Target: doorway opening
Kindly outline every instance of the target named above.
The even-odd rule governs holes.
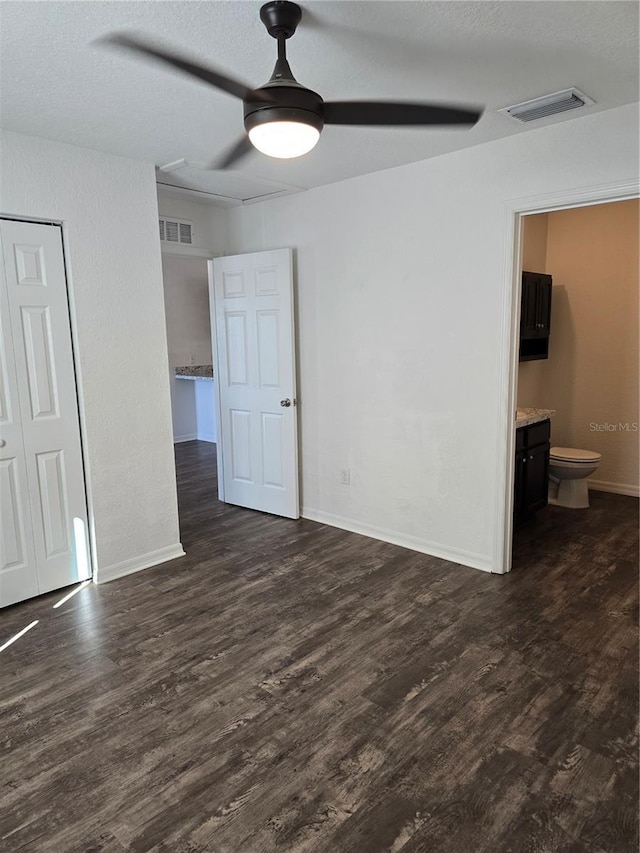
[[[176,464],[180,526],[183,545],[189,547],[189,526],[193,517],[197,517],[198,508],[207,505],[209,512],[218,499],[217,455],[217,408],[210,306],[208,267],[209,260],[205,257],[169,253],[163,250],[162,263],[173,436]],[[193,505],[193,491],[197,483],[197,494]]]
[[[218,258],[207,262],[191,257],[187,268],[184,257],[162,256],[174,435],[177,463],[188,465],[184,458],[190,451],[195,461],[215,467],[214,481],[218,499],[237,506],[292,518],[299,518],[299,500],[293,268],[293,253],[288,248]],[[203,448],[181,448],[193,442],[215,444],[215,455]],[[178,490],[180,506],[180,476],[178,472]]]
[[[212,344],[209,301],[208,268],[206,258],[167,254],[163,253],[162,260],[172,414],[174,444],[196,440],[215,444],[217,440]]]
[[[504,572],[511,570],[513,555],[514,510],[519,499],[515,486],[519,454],[524,435],[514,427],[514,415],[522,417],[525,409],[547,409],[556,411],[548,418],[538,418],[537,423],[547,420],[550,435],[542,435],[544,428],[537,428],[534,444],[562,447],[558,441],[570,442],[565,449],[596,449],[592,438],[598,435],[600,423],[613,422],[613,414],[607,419],[597,414],[586,416],[595,394],[577,388],[584,385],[584,377],[595,373],[595,367],[587,364],[589,357],[598,365],[598,373],[617,377],[624,369],[606,347],[607,316],[612,313],[589,302],[585,309],[596,325],[596,334],[589,330],[590,339],[577,341],[576,315],[571,305],[586,278],[620,278],[622,271],[608,268],[606,262],[608,251],[615,242],[616,228],[607,236],[607,226],[600,225],[602,240],[596,241],[584,233],[585,222],[597,230],[597,222],[615,202],[628,202],[637,217],[638,191],[636,185],[623,185],[584,191],[569,197],[552,197],[527,200],[512,205],[508,212],[513,225],[512,268],[509,284],[511,306],[509,339],[506,422],[506,475],[504,479],[504,539],[498,543],[497,567]],[[523,296],[523,271],[552,275],[553,289],[548,357],[520,362],[521,301]],[[624,359],[637,367],[637,310],[627,311],[629,320],[635,324],[634,332],[618,332],[623,341]],[[615,422],[628,425],[623,431],[637,454],[637,394],[637,382],[635,412]],[[627,251],[627,264],[634,269],[626,274],[626,280],[636,278],[635,294],[627,299],[637,299],[637,259],[633,263],[633,252],[637,252],[637,227],[635,233],[636,248]],[[577,258],[575,245],[562,247],[559,237],[575,232],[577,226],[582,248]],[[602,491],[615,492],[616,483],[603,477],[592,485]],[[599,272],[587,261],[588,251],[594,251],[600,243]],[[621,492],[627,495],[637,494],[637,463],[635,477]],[[623,452],[628,469],[633,467],[633,450]],[[554,364],[562,364],[565,370],[550,380]],[[580,382],[576,380],[577,358],[580,364]],[[553,421],[560,409],[561,413],[557,429]],[[544,475],[545,493],[548,485],[548,468]],[[620,393],[633,383],[623,381]],[[580,216],[585,220],[581,225],[571,217]],[[612,408],[610,395],[602,404]],[[625,403],[625,409],[634,406],[632,398]],[[616,312],[624,314],[625,310],[618,306]],[[601,291],[600,296],[606,298],[607,293]],[[551,400],[543,406],[543,398]],[[634,289],[632,280],[628,290]]]

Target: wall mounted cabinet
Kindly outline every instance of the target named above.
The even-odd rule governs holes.
[[[544,274],[524,271],[522,275],[522,286],[520,328],[520,339],[519,360],[524,361],[548,358],[551,312],[552,290],[552,276]]]

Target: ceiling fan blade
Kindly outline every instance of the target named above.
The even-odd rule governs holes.
[[[113,33],[97,40],[96,43],[125,49],[138,54],[151,58],[199,79],[238,98],[245,100],[251,100],[253,90],[243,83],[215,69],[201,65],[177,53],[124,33]],[[261,92],[261,100],[265,99]]]
[[[400,102],[372,102],[345,101],[343,102],[324,102],[324,124],[384,126],[475,125],[484,111],[480,108],[468,109],[431,104]]]
[[[248,136],[244,135],[227,149],[223,154],[208,164],[207,169],[216,170],[222,170],[230,167],[236,164],[255,149]]]

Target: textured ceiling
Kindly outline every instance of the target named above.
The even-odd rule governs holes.
[[[315,186],[429,157],[638,100],[638,6],[637,2],[515,1],[380,2],[340,0],[321,2],[303,2],[303,21],[288,46],[290,63],[297,79],[329,100],[386,98],[485,104],[487,111],[475,129],[376,129],[327,126],[313,152],[295,161],[276,161],[255,152],[238,169],[221,174],[192,168],[159,175],[159,180],[230,198],[249,199],[261,195]],[[113,30],[131,30],[176,47],[257,86],[269,78],[275,58],[275,44],[259,20],[260,3],[183,0],[179,2],[5,2],[0,3],[0,69],[2,76],[0,116],[4,128],[162,164],[184,158],[192,165],[208,161],[242,134],[242,103],[229,96],[169,70],[91,45],[93,40]],[[524,126],[496,112],[498,108],[575,85],[596,101],[593,106]]]

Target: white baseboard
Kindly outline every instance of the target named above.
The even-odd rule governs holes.
[[[477,554],[459,549],[455,549],[417,537],[388,530],[308,507],[302,507],[301,514],[304,518],[396,545],[455,563],[488,572],[493,571],[490,558]]]
[[[593,490],[618,494],[634,497],[640,497],[640,487],[637,485],[616,483],[589,479],[588,482],[588,487]]]
[[[215,435],[206,433],[198,433],[197,440],[203,441],[215,444],[217,440]]]
[[[113,565],[98,569],[97,576],[93,579],[99,584],[106,583],[165,562],[186,555],[180,542],[137,557]]]
[[[198,435],[196,433],[192,434],[187,434],[176,436],[174,436],[173,440],[174,444],[179,443],[190,441],[198,439]]]

